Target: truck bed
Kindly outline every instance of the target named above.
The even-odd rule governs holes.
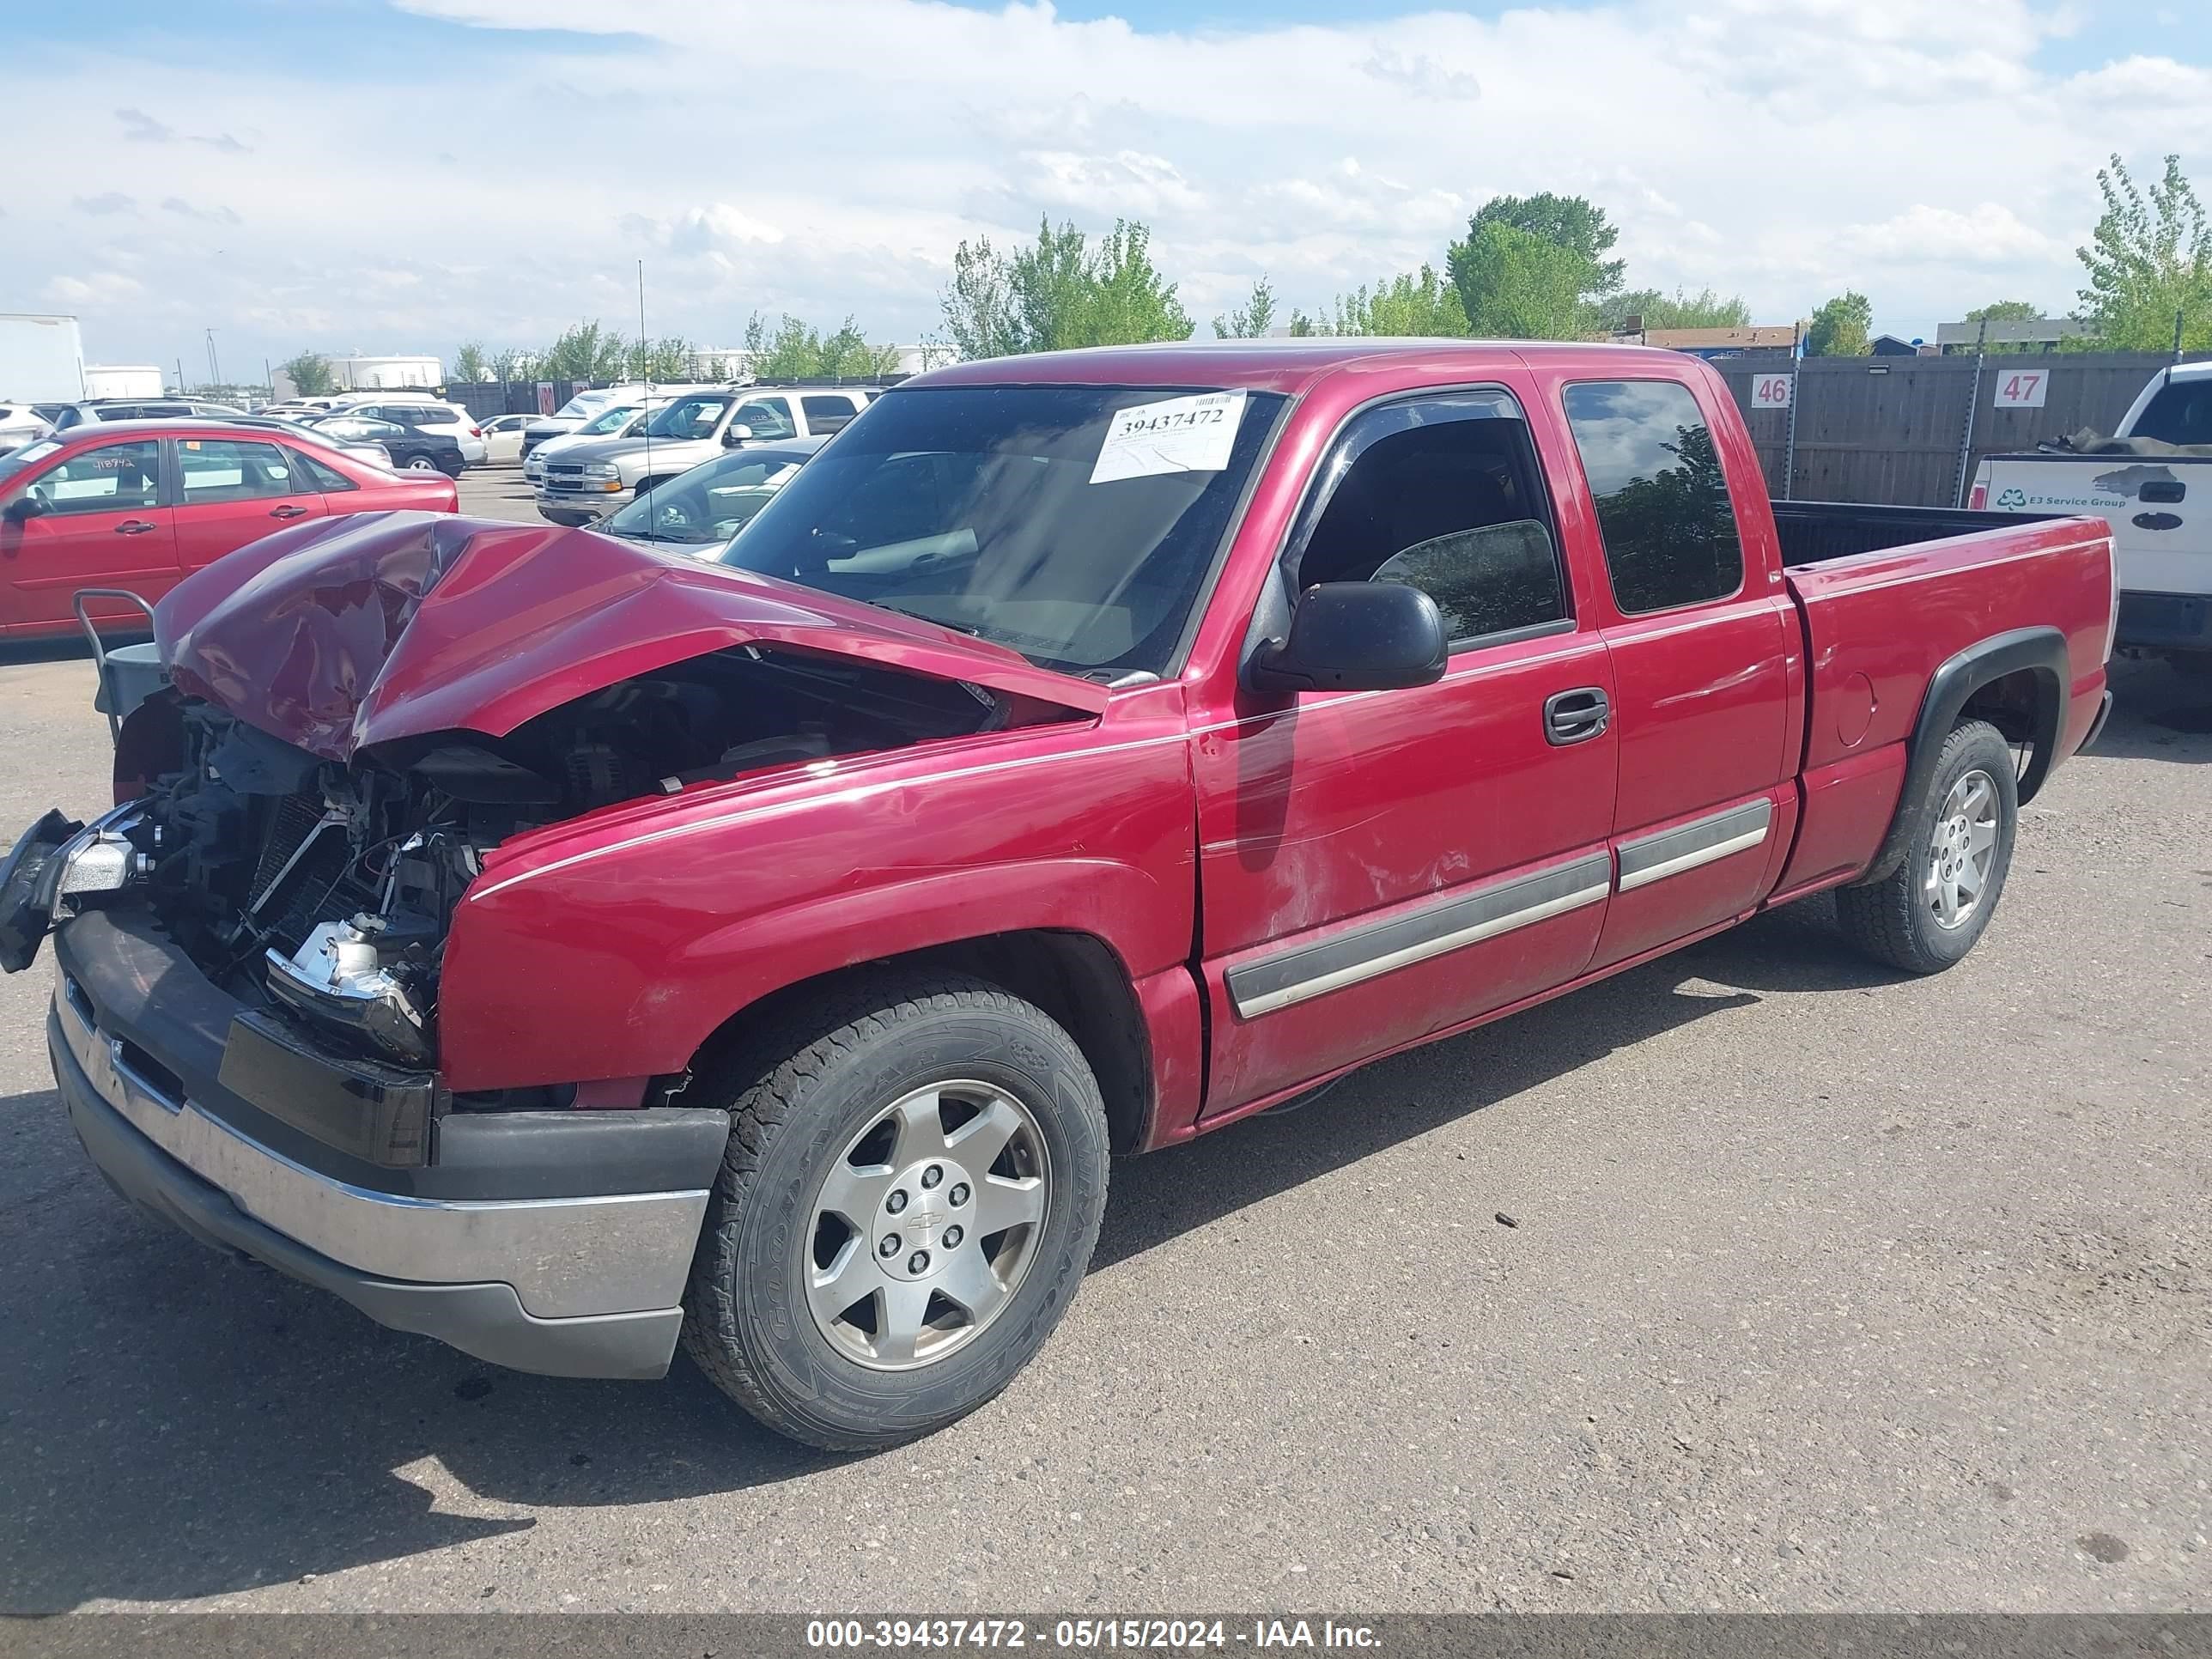
[[[1778,501],[1771,503],[1784,565],[1794,568],[1850,556],[1923,543],[1931,543],[1997,529],[2039,523],[2057,515],[2021,512],[1996,512],[1844,502]]]

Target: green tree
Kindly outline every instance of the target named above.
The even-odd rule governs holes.
[[[456,382],[476,382],[491,379],[489,360],[481,343],[468,340],[457,348],[451,368],[450,378]]]
[[[1268,278],[1263,274],[1254,281],[1247,302],[1242,307],[1214,319],[1212,327],[1217,338],[1255,338],[1266,337],[1273,325],[1275,311],[1273,290]]]
[[[2203,206],[2173,155],[2166,155],[2162,179],[2144,195],[2117,154],[2096,178],[2105,207],[2088,246],[2076,251],[2088,276],[2075,317],[2089,325],[2105,349],[2154,350],[2171,348],[2179,313],[2185,349],[2203,349],[2212,345],[2212,230]]]
[[[325,395],[336,390],[335,379],[327,360],[317,353],[304,350],[277,366],[283,374],[290,379],[297,396]]]
[[[1823,303],[1813,313],[1805,342],[1806,354],[1816,356],[1857,356],[1868,354],[1872,314],[1870,301],[1857,291],[1848,291]]]
[[[1626,260],[1604,258],[1620,235],[1603,210],[1581,197],[1562,197],[1547,191],[1525,198],[1497,196],[1484,204],[1470,221],[1470,234],[1492,224],[1510,226],[1573,253],[1589,264],[1593,277],[1588,292],[1595,299],[1616,291],[1622,283]]]
[[[1641,316],[1644,329],[1738,328],[1750,326],[1751,314],[1747,303],[1739,295],[1722,296],[1709,286],[1692,295],[1678,288],[1671,296],[1657,289],[1626,290],[1609,297],[1601,308],[1601,325],[1608,331],[1619,329],[1629,317]]]
[[[1477,335],[1513,337],[1580,338],[1599,331],[1598,307],[1621,287],[1625,261],[1605,257],[1619,237],[1603,210],[1584,198],[1544,192],[1532,197],[1494,197],[1472,216],[1467,236],[1447,249],[1447,266],[1469,325]]]
[[[1466,337],[1471,331],[1455,288],[1431,266],[1424,264],[1417,273],[1404,273],[1337,297],[1328,326],[1315,331],[1338,335],[1410,337]]]
[[[1025,349],[1023,326],[1013,291],[1012,262],[999,253],[987,237],[981,237],[972,245],[963,240],[955,252],[953,281],[939,296],[945,337],[958,360],[974,361],[1017,354]]]
[[[531,376],[534,365],[529,355],[517,349],[510,347],[503,349],[493,356],[489,365],[489,378],[503,382],[518,381]]]
[[[1326,328],[1302,309],[1294,308],[1288,326],[1288,333],[1294,337],[1309,337],[1326,333]]]
[[[629,356],[624,337],[594,320],[572,325],[536,358],[538,372],[544,379],[574,380],[617,380],[623,375]]]
[[[1454,244],[1449,254],[1452,282],[1463,310],[1465,330],[1480,337],[1578,339],[1596,331],[1596,313],[1592,301],[1592,264],[1582,253],[1507,223],[1495,221],[1474,226],[1466,241]]]
[[[772,332],[765,319],[757,313],[749,321],[744,337],[750,372],[761,379],[805,380],[878,378],[893,371],[896,364],[896,348],[871,346],[850,314],[836,331],[826,337],[788,313],[780,317]]]
[[[681,337],[669,337],[655,341],[641,339],[632,344],[628,352],[629,373],[633,378],[663,383],[684,383],[693,378],[692,362],[698,351],[695,343]]]
[[[1007,254],[994,247],[987,237],[961,244],[955,255],[953,280],[939,296],[946,337],[961,356],[970,360],[1024,352],[1188,337],[1192,324],[1176,296],[1176,284],[1165,281],[1151,258],[1149,229],[1139,222],[1121,221],[1095,245],[1070,222],[1054,228],[1045,219],[1035,243]]]

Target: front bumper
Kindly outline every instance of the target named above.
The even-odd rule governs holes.
[[[92,1159],[119,1192],[204,1243],[240,1253],[343,1297],[384,1325],[428,1335],[491,1363],[552,1375],[645,1378],[665,1372],[681,1322],[680,1297],[727,1127],[722,1113],[700,1110],[455,1114],[434,1121],[431,1161],[410,1169],[380,1168],[328,1146],[289,1101],[244,1099],[221,1080],[225,1004],[244,1012],[157,933],[97,912],[64,923],[54,939],[60,972],[47,1028],[51,1060],[71,1121]]]
[[[541,516],[554,523],[573,526],[587,526],[630,503],[635,497],[635,488],[626,487],[612,491],[574,491],[552,489],[540,486],[536,502]]]

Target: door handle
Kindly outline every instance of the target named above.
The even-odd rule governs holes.
[[[2185,498],[2186,484],[2179,481],[2152,481],[2143,484],[2139,490],[2139,499],[2147,503],[2179,503]]]
[[[158,526],[149,521],[131,519],[115,526],[115,533],[125,535],[137,535],[152,532]]]
[[[1547,699],[1542,708],[1547,740],[1555,746],[1583,742],[1603,733],[1610,721],[1610,705],[1607,694],[1601,688],[1583,687],[1557,693]]]
[[[291,520],[306,514],[309,509],[301,506],[288,504],[270,509],[269,514],[272,519],[283,520]]]

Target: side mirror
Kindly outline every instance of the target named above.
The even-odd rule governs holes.
[[[1253,690],[1268,691],[1395,690],[1431,684],[1441,678],[1447,662],[1449,641],[1435,601],[1419,589],[1397,583],[1337,582],[1316,585],[1300,596],[1293,609],[1287,641],[1266,641],[1248,664],[1247,682]]]
[[[0,517],[7,521],[19,524],[33,518],[48,514],[52,510],[51,504],[43,498],[27,491],[0,509]]]
[[[749,425],[739,423],[733,423],[724,430],[722,440],[725,447],[736,447],[755,438],[753,428]]]

